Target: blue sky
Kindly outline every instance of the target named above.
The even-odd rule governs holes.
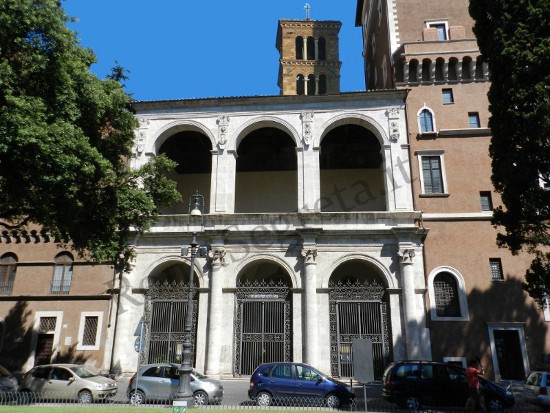
[[[92,72],[103,78],[117,62],[129,71],[126,89],[136,100],[156,100],[213,97],[268,95],[279,95],[277,80],[279,54],[275,46],[278,19],[305,19],[304,0],[238,0],[234,1],[210,0],[65,0],[62,4],[67,14],[80,20],[69,27],[77,32],[82,45],[94,50],[99,62],[92,66]],[[343,92],[364,90],[361,27],[355,27],[356,0],[307,0],[311,7],[310,16],[312,20],[338,20],[342,22],[340,34],[341,88]]]

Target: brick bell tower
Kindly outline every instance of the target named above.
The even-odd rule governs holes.
[[[340,21],[317,21],[309,19],[309,5],[306,3],[306,20],[291,20],[281,19],[278,23],[276,46],[280,54],[280,60],[278,78],[278,84],[281,95],[317,95],[340,94],[340,71],[341,63],[339,59],[339,40],[338,36],[341,25]]]

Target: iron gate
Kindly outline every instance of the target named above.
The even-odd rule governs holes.
[[[235,328],[236,334],[235,346],[236,352],[234,368],[235,375],[250,375],[258,365],[265,362],[282,361],[290,361],[291,355],[291,320],[289,287],[281,281],[277,283],[273,282],[238,283],[236,294],[237,301],[236,306]]]
[[[357,281],[342,283],[329,283],[331,356],[331,375],[339,377],[353,377],[353,363],[352,344],[354,339],[371,339],[373,346],[373,363],[375,380],[381,378],[385,367],[391,358],[391,348],[389,338],[387,304],[383,299],[385,290],[383,285],[375,282],[371,283],[361,283]]]
[[[151,284],[146,295],[145,310],[144,316],[146,328],[145,337],[145,348],[140,357],[140,365],[151,363],[181,363],[181,354],[184,337],[184,330],[187,307],[189,284],[181,282],[169,282],[165,281]],[[196,333],[198,306],[196,290],[193,299],[193,309],[191,339],[191,363],[194,367],[195,361]]]

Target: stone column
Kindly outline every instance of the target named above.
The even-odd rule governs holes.
[[[316,248],[304,248],[302,251],[302,256],[304,259],[304,274],[303,279],[305,310],[305,325],[304,332],[305,344],[304,361],[309,364],[313,365],[317,365],[318,357],[318,327],[316,286],[317,272],[316,260],[317,252]]]
[[[414,275],[413,266],[413,259],[415,255],[415,250],[411,247],[405,247],[401,246],[398,252],[400,260],[400,265],[402,284],[402,297],[404,305],[404,314],[407,358],[412,359],[417,359],[421,353],[420,350],[420,326],[419,326],[416,312]]]
[[[211,264],[210,295],[210,299],[208,323],[208,341],[206,367],[205,375],[219,377],[221,372],[221,347],[222,339],[221,335],[223,320],[223,302],[222,291],[224,274],[223,267],[225,259],[225,250],[222,248],[213,248],[209,253],[209,257]]]

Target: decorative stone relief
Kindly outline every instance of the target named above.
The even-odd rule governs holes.
[[[317,250],[313,248],[309,248],[311,249],[303,249],[301,253],[302,257],[304,257],[304,262],[307,263],[315,263],[316,261],[317,254]]]
[[[398,141],[400,136],[399,129],[399,115],[400,111],[399,108],[389,108],[386,112],[389,122],[389,137],[390,141],[394,143]]]
[[[139,119],[140,126],[137,133],[136,142],[134,150],[136,157],[141,156],[145,148],[148,132],[148,128],[150,121],[144,118]]]
[[[399,250],[397,254],[400,257],[401,263],[412,263],[413,259],[415,255],[415,250],[411,248],[404,248]]]
[[[226,254],[225,249],[221,248],[216,248],[214,249],[213,249],[208,252],[208,257],[210,258],[212,266],[217,265],[221,265],[225,264],[225,258]]]
[[[313,139],[313,124],[314,112],[303,112],[301,115],[303,131],[303,140],[304,146],[309,146]]]
[[[227,136],[229,127],[230,119],[228,116],[222,116],[217,119],[218,128],[218,146],[220,149],[224,149],[227,142]]]

